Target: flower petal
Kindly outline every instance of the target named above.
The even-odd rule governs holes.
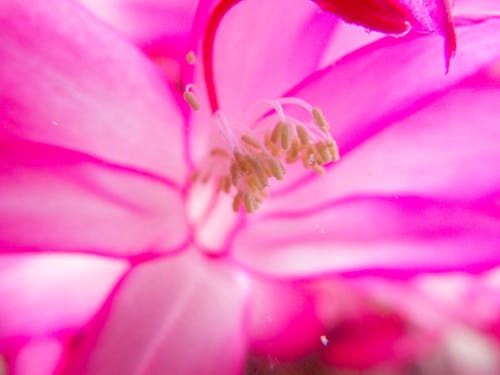
[[[409,196],[385,197],[364,197],[332,202],[308,211],[288,211],[255,220],[236,235],[232,253],[238,262],[254,270],[280,276],[299,277],[324,273],[382,274],[386,276],[404,276],[424,271],[458,270],[475,271],[497,266],[500,262],[498,251],[500,244],[500,213],[495,202],[471,204],[460,204],[455,202],[437,201]]]
[[[320,106],[331,120],[333,134],[339,144],[341,156],[341,162],[329,168],[325,176],[310,174],[305,178],[302,171],[293,174],[293,168],[286,181],[290,184],[277,192],[262,208],[271,211],[289,208],[291,200],[297,209],[310,207],[330,199],[365,193],[422,194],[459,199],[477,197],[497,189],[499,153],[493,139],[498,136],[496,108],[500,95],[495,79],[491,79],[488,72],[458,84],[462,80],[500,54],[500,50],[493,40],[477,39],[481,35],[489,39],[487,32],[498,33],[500,21],[491,21],[458,30],[463,42],[461,51],[455,61],[454,69],[446,78],[425,63],[430,38],[418,39],[405,45],[396,44],[386,49],[373,46],[371,52],[360,51],[359,59],[353,55],[325,73],[298,92],[303,97]],[[403,62],[412,50],[417,56],[419,44],[423,60],[414,59]],[[483,161],[479,167],[476,160]],[[463,51],[469,46],[471,51]]]
[[[112,26],[136,45],[154,62],[159,66],[164,76],[174,90],[186,83],[184,79],[191,80],[189,76],[185,77],[187,68],[185,58],[187,51],[193,48],[194,40],[192,36],[192,29],[193,21],[197,12],[197,0],[79,0],[83,3],[101,19]]]
[[[313,0],[317,3],[324,9],[334,13],[338,15],[347,21],[362,25],[370,29],[387,33],[402,34],[409,30],[410,25],[419,32],[428,33],[432,33],[437,32],[443,35],[445,39],[445,51],[446,65],[448,70],[450,56],[454,54],[456,47],[456,42],[449,4],[447,0],[425,0],[421,1],[405,0],[367,0],[355,1],[333,0]]]
[[[170,257],[163,261],[150,262],[137,267],[124,282],[108,306],[104,309],[91,326],[74,353],[67,357],[70,361],[65,373],[98,375],[114,373],[134,375],[144,373],[155,375],[170,373],[175,374],[237,374],[241,369],[245,345],[243,326],[243,316],[248,282],[223,264],[205,259],[198,254],[186,252],[176,257]]]
[[[457,273],[438,275],[423,275],[415,279],[415,284],[434,304],[439,311],[450,321],[458,321],[470,327],[484,332],[500,338],[499,331],[495,332],[495,326],[497,330],[500,323],[500,267],[489,272],[479,275],[472,275]],[[463,307],[466,302],[468,306],[466,310]]]
[[[500,18],[490,20],[478,21],[456,28],[460,42],[460,50],[454,61],[451,73],[445,76],[437,63],[440,49],[435,37],[410,35],[397,39],[389,37],[365,47],[347,56],[330,67],[312,75],[289,94],[306,100],[321,108],[332,124],[332,131],[336,139],[346,148],[352,148],[354,142],[376,130],[375,124],[383,117],[388,121],[388,114],[400,112],[420,98],[435,91],[441,91],[459,82],[464,78],[495,61],[500,55],[500,48],[496,42],[500,34],[499,28]]]
[[[456,0],[453,5],[453,13],[456,15],[460,14],[465,15],[478,15],[482,16],[490,14],[491,15],[500,15],[500,3],[496,0]]]
[[[76,4],[67,0],[29,1],[9,1],[0,3],[0,19],[2,23],[0,59],[0,137],[14,136],[82,151],[114,162],[148,170],[182,182],[187,171],[183,162],[182,118],[154,67],[134,49]]]
[[[456,36],[450,9],[450,2],[447,0],[425,0],[416,2],[413,0],[400,0],[410,11],[412,16],[410,22],[415,30],[419,32],[430,33],[436,32],[440,34],[444,37],[444,51],[446,71],[448,71],[450,63],[450,59],[455,53],[457,46]]]
[[[54,374],[62,352],[62,345],[58,340],[50,338],[44,338],[42,339],[32,340],[22,347],[20,349],[15,355],[11,361],[7,364],[7,368],[10,374],[21,375],[50,375]],[[0,368],[0,374],[2,374],[1,367]]]
[[[144,45],[150,43],[154,40],[166,38],[174,40],[178,43],[187,39],[190,31],[193,17],[196,10],[197,0],[82,0],[78,0],[96,14],[100,18],[114,27],[133,41],[140,45]]]
[[[320,14],[314,4],[301,0],[255,0],[246,2],[241,2],[227,13],[216,35],[214,61],[215,79],[216,87],[219,97],[221,110],[233,121],[249,120],[242,114],[255,115],[251,110],[264,99],[273,99],[292,87],[297,82],[318,66],[325,44],[336,22],[334,17],[326,13]],[[286,29],[286,38],[282,33]]]
[[[181,194],[171,182],[77,152],[46,144],[15,140],[0,141],[0,252],[35,251],[74,251],[125,256],[176,249],[186,240],[188,228],[184,214]]]
[[[7,302],[0,304],[0,347],[9,340],[21,337],[34,337],[47,335],[73,328],[79,328],[88,322],[105,300],[108,294],[125,270],[124,262],[111,260],[92,256],[52,254],[48,255],[0,255],[0,300]]]
[[[394,365],[402,360],[401,347],[404,342],[405,336],[408,332],[408,328],[407,324],[402,317],[393,312],[369,311],[357,317],[344,321],[333,329],[328,336],[328,344],[323,352],[323,357],[326,363],[342,368],[357,369],[367,369],[386,362],[390,362]]]
[[[253,283],[252,303],[250,310],[250,317],[249,332],[251,349],[254,354],[276,358],[280,360],[289,360],[298,359],[315,351],[321,346],[320,336],[325,333],[325,328],[316,310],[314,296],[307,288],[307,284],[267,281],[255,279]]]

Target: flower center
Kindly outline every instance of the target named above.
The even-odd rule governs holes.
[[[202,42],[202,50],[203,70],[209,105],[220,131],[225,141],[210,149],[209,155],[193,176],[193,182],[207,183],[213,181],[218,191],[233,195],[232,207],[236,213],[242,209],[249,213],[254,212],[268,195],[267,190],[272,180],[282,180],[286,173],[286,165],[297,163],[320,174],[324,173],[324,165],[339,160],[338,146],[329,133],[329,125],[321,110],[298,98],[290,97],[266,101],[266,112],[260,114],[256,121],[246,127],[230,122],[220,110],[214,81],[213,58],[215,35],[222,18],[239,0],[220,0],[211,13]],[[184,98],[193,110],[198,110],[200,106],[195,85],[188,84],[184,92]],[[305,122],[286,114],[285,109],[289,106],[295,106],[308,113],[309,119]],[[188,64],[195,64],[196,60],[193,52],[189,52],[186,57]]]
[[[242,209],[249,213],[254,212],[268,195],[267,190],[272,180],[282,180],[286,173],[286,165],[297,163],[320,174],[324,173],[324,165],[339,160],[339,152],[336,144],[329,132],[329,125],[321,110],[300,99],[288,97],[266,102],[273,111],[271,115],[265,114],[249,127],[242,127],[229,122],[222,112],[218,111],[215,116],[219,129],[225,141],[210,150],[209,156],[192,178],[194,182],[208,183],[213,180],[219,192],[234,194],[232,206],[235,213]],[[286,114],[284,106],[296,106],[308,112],[310,120],[306,123]]]

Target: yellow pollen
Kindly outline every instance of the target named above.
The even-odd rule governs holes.
[[[196,57],[195,53],[191,50],[189,50],[185,57],[188,64],[193,65],[196,63]]]
[[[281,131],[283,123],[281,122],[282,121],[278,122],[274,128],[270,138],[271,142],[275,144],[282,139],[281,138]]]
[[[296,139],[295,138],[292,142],[291,148],[288,152],[286,158],[286,162],[289,164],[294,162],[297,160],[300,146],[299,141]]]
[[[256,212],[264,198],[268,196],[267,189],[273,180],[281,180],[285,179],[286,169],[283,164],[302,163],[305,168],[320,174],[325,174],[324,165],[339,160],[339,153],[337,145],[329,133],[329,125],[320,109],[309,106],[305,106],[311,117],[311,122],[304,123],[299,120],[285,117],[280,107],[276,112],[281,119],[269,128],[250,133],[231,134],[232,129],[222,115],[220,119],[226,145],[212,148],[209,157],[206,162],[210,165],[194,174],[193,180],[205,183],[210,179],[214,180],[217,191],[233,195],[232,209],[237,213],[242,209],[248,213]],[[191,106],[191,98],[196,99],[191,91],[187,88],[185,94]]]
[[[296,128],[297,135],[302,145],[307,145],[309,142],[309,136],[307,132],[303,126],[302,125],[298,125]]]
[[[258,141],[254,138],[248,135],[243,135],[241,138],[241,140],[247,144],[247,145],[252,146],[257,149],[261,149],[261,146]]]
[[[254,202],[249,194],[245,194],[244,197],[244,203],[246,211],[250,213],[255,211],[256,207],[257,209],[255,202]]]
[[[329,152],[327,147],[325,143],[318,143],[318,145],[316,147],[323,161],[323,164],[330,162],[332,160],[332,156]]]
[[[291,142],[290,133],[290,125],[285,123],[283,123],[281,127],[281,145],[283,149],[283,150],[287,150],[290,146]]]
[[[340,155],[338,147],[335,141],[333,140],[329,140],[326,144],[330,154],[331,154],[333,163],[334,162],[337,162],[339,159],[340,161]]]
[[[315,122],[320,129],[324,132],[326,133],[329,129],[329,125],[321,110],[318,108],[314,107],[312,110],[312,114]]]
[[[197,182],[200,176],[201,172],[199,170],[195,170],[191,177],[191,179],[192,183],[193,183]]]
[[[183,94],[183,97],[185,101],[189,104],[192,109],[196,111],[200,109],[200,105],[197,99],[193,93],[191,91],[185,90]]]
[[[232,206],[233,210],[233,211],[237,212],[239,209],[241,205],[243,197],[243,193],[239,192],[238,192],[234,198]]]

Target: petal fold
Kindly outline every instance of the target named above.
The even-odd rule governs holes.
[[[176,249],[185,242],[188,232],[181,194],[171,182],[136,170],[118,165],[74,151],[50,145],[25,141],[0,139],[0,252],[26,252],[47,251],[84,252],[118,256],[129,256]]]
[[[448,0],[426,0],[422,1],[404,0],[358,0],[354,1],[334,0],[314,0],[321,8],[336,14],[348,22],[355,23],[380,32],[398,34],[405,34],[412,26],[417,32],[428,33],[440,33],[445,39],[445,50],[446,67],[448,71],[450,57],[454,55],[456,48],[456,38]]]
[[[253,354],[271,357],[287,361],[301,358],[317,350],[321,345],[320,337],[325,331],[325,327],[318,314],[315,302],[315,296],[308,288],[306,283],[264,281],[254,277],[253,284],[252,302],[250,308],[249,331],[251,350]]]
[[[31,1],[8,1],[0,3],[0,21],[2,25],[0,36],[2,47],[0,51],[0,137],[10,137],[14,136],[77,150],[118,163],[153,172],[180,182],[184,180],[186,167],[183,161],[182,118],[171,95],[159,77],[157,69],[134,48],[93,17],[90,13],[74,2],[65,0]]]
[[[466,205],[452,202],[438,201],[407,196],[387,196],[383,197],[363,197],[341,201],[334,201],[307,211],[290,211],[268,216],[248,224],[235,238],[232,254],[240,264],[257,272],[296,278],[332,273],[351,274],[375,274],[390,277],[405,277],[419,272],[434,271],[462,270],[471,272],[496,267],[500,262],[498,251],[500,244],[500,214],[497,203],[493,202]]]
[[[318,13],[316,7],[309,2],[301,0],[278,0],[272,1],[257,0],[239,3],[226,14],[216,35],[214,60],[215,78],[221,109],[230,120],[237,121],[249,120],[243,115],[256,116],[252,111],[265,99],[273,99],[289,89],[317,67],[330,34],[336,25],[335,18],[326,13]],[[283,30],[287,30],[285,37]]]
[[[104,302],[113,287],[126,269],[124,262],[83,255],[71,255],[46,254],[42,255],[0,255],[0,300],[5,301],[0,306],[0,352],[4,346],[8,347],[13,339],[43,337],[70,329],[80,328],[90,320]]]
[[[65,374],[79,374],[106,375],[112,373],[135,375],[139,374],[158,375],[169,373],[182,375],[201,374],[239,374],[242,368],[245,345],[243,318],[246,303],[247,281],[223,264],[201,258],[199,254],[187,253],[161,261],[149,262],[138,266],[125,281],[105,309],[98,315],[73,353],[69,354]]]
[[[427,60],[432,54],[432,37],[420,38],[404,44],[394,40],[376,43],[348,57],[303,85],[293,93],[322,108],[331,123],[332,133],[340,148],[341,162],[328,168],[327,174],[321,177],[311,173],[305,176],[301,168],[291,172],[285,181],[288,185],[275,192],[274,197],[263,206],[264,210],[286,209],[292,200],[296,208],[312,206],[329,199],[369,192],[423,194],[460,199],[486,195],[496,190],[498,178],[496,165],[500,154],[492,140],[498,131],[495,103],[499,100],[498,77],[488,65],[500,55],[500,49],[494,40],[499,34],[500,21],[492,20],[458,29],[463,42],[461,51],[456,58],[453,72],[445,77]],[[363,154],[363,160],[357,158]]]

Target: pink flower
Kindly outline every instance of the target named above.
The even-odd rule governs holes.
[[[297,286],[302,279],[315,279],[326,274],[407,277],[423,271],[460,270],[478,272],[497,266],[499,241],[498,196],[498,73],[492,63],[499,58],[499,19],[481,14],[456,20],[459,50],[448,75],[444,78],[439,38],[410,32],[402,38],[383,38],[351,53],[333,43],[338,35],[358,35],[312,3],[300,0],[246,1],[233,8],[222,21],[215,40],[213,90],[217,89],[219,114],[213,117],[201,70],[208,62],[199,55],[195,67],[170,68],[190,38],[180,38],[178,48],[157,65],[83,7],[68,0],[49,0],[45,2],[5,1],[0,4],[0,117],[0,269],[0,331],[0,351],[14,374],[79,374],[240,373],[248,350],[290,359],[317,349],[325,328],[316,311],[313,296]],[[234,155],[228,144],[250,152],[253,146],[243,146],[242,134],[263,144],[281,115],[289,127],[280,128],[280,147],[287,150],[284,132],[296,130],[298,121],[317,145],[316,153],[300,149],[307,161],[288,164],[277,155],[267,156],[263,163],[282,162],[287,172],[280,168],[245,201],[259,172],[237,164],[239,180],[227,195],[217,191],[237,159],[224,159],[223,152]],[[342,162],[323,165],[322,146],[334,146],[334,139],[341,149]],[[311,104],[321,109],[331,125],[331,134],[314,124]],[[195,17],[193,44],[198,40],[205,20],[202,1]],[[200,103],[200,110],[193,113],[180,96],[185,89]],[[190,182],[196,170],[207,184]],[[185,35],[186,28],[175,28],[171,35]],[[157,57],[162,49],[148,50],[144,52]],[[176,39],[160,38],[155,41],[172,43]],[[174,90],[180,79],[182,91]]]
[[[458,272],[442,274],[422,274],[410,280],[385,280],[380,278],[362,277],[350,282],[351,292],[365,305],[352,311],[336,323],[327,336],[328,343],[321,353],[326,361],[337,368],[358,369],[375,369],[387,373],[407,374],[410,368],[420,367],[424,373],[476,374],[489,375],[497,374],[500,369],[500,337],[497,330],[500,314],[500,297],[499,268],[478,276]],[[327,299],[335,298],[338,292],[324,281],[319,285],[320,291],[318,305],[327,306]]]

